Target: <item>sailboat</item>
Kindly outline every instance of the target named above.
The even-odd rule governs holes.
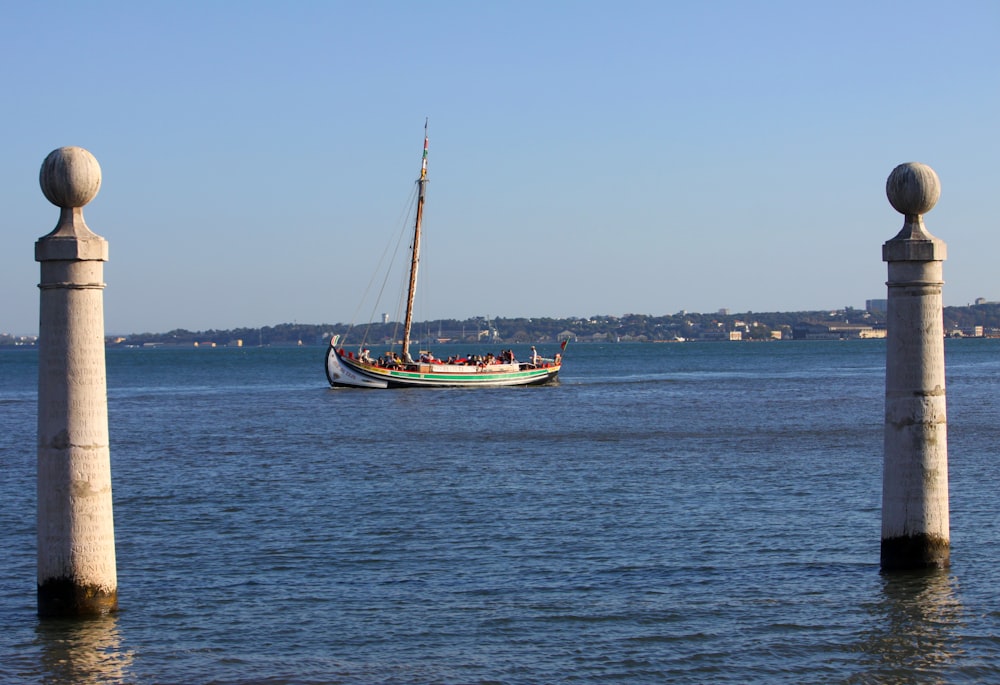
[[[370,388],[441,387],[488,387],[538,385],[555,381],[561,368],[562,356],[559,352],[552,358],[541,358],[532,347],[531,359],[519,362],[509,350],[497,354],[475,355],[460,359],[438,360],[429,353],[418,353],[416,360],[410,354],[413,308],[416,291],[427,174],[429,140],[426,122],[420,175],[418,181],[415,218],[410,258],[409,276],[401,351],[398,355],[393,351],[374,360],[362,343],[356,353],[339,346],[340,335],[333,336],[326,355],[326,373],[331,386]],[[566,341],[562,341],[561,350],[565,351]]]

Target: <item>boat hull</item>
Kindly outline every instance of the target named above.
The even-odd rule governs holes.
[[[556,364],[536,366],[525,364],[505,364],[489,366],[470,366],[423,364],[409,365],[405,368],[387,368],[362,362],[347,356],[341,351],[332,346],[327,349],[326,373],[332,387],[354,387],[378,389],[416,387],[496,387],[546,384],[555,381],[562,365]]]

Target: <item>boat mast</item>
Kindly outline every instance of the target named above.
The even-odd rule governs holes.
[[[418,181],[418,194],[412,251],[409,282],[402,345],[402,357],[405,362],[412,361],[409,352],[409,345],[412,320],[412,312],[416,289],[422,217],[427,179],[428,145],[428,123],[425,118],[425,134],[420,177]]]

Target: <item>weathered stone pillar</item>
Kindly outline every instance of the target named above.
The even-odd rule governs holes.
[[[921,215],[933,208],[941,194],[938,177],[930,167],[915,162],[897,166],[887,180],[886,193],[891,205],[906,217],[901,231],[883,245],[883,260],[888,263],[888,295],[881,559],[882,571],[908,570],[949,566],[950,552],[945,377],[942,287],[946,244],[926,231]]]
[[[40,296],[37,483],[37,554],[38,612],[41,617],[80,616],[108,613],[117,609],[117,582],[113,522],[103,317],[103,264],[108,258],[108,243],[86,226],[81,208],[95,197],[101,185],[101,170],[94,156],[80,147],[63,147],[48,154],[41,167],[40,184],[45,197],[62,210],[57,228],[36,242],[35,259],[41,263]]]

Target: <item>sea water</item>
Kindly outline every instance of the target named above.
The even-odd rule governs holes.
[[[879,573],[882,441],[885,345],[882,341],[569,345],[559,385],[527,388],[377,391],[328,388],[320,348],[115,349],[107,352],[109,407],[120,613],[97,621],[38,621],[35,612],[35,463],[37,355],[30,351],[0,352],[0,682],[5,683],[737,683],[947,683],[1000,681],[1000,539],[997,486],[1000,428],[1000,340],[948,340],[946,345],[951,491],[952,567],[946,572],[893,576]]]

